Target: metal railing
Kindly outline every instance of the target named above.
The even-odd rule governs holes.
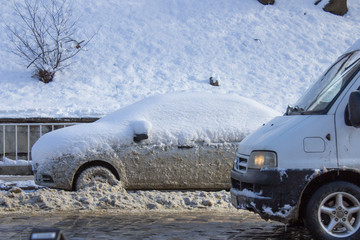
[[[61,128],[73,125],[78,123],[2,123],[0,126],[0,135],[2,135],[0,142],[1,147],[0,151],[2,158],[2,160],[6,159],[19,160],[24,160],[31,161],[31,149],[34,143],[44,134],[55,130]]]
[[[40,137],[46,133],[53,131],[57,129],[77,124],[94,122],[99,118],[28,118],[20,119],[4,118],[0,120],[0,162],[6,160],[12,160],[19,161],[17,160],[31,161],[31,148]]]

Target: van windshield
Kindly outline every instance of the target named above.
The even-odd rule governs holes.
[[[286,115],[301,114],[325,114],[329,109],[333,103],[343,90],[348,84],[355,75],[360,69],[360,51],[356,51],[345,55],[341,58],[325,72],[313,86],[309,89],[307,91],[304,96],[300,98],[295,107],[288,107]]]

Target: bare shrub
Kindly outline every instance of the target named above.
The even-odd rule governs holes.
[[[9,38],[13,46],[12,52],[25,61],[27,68],[32,67],[35,69],[35,74],[42,82],[47,83],[53,80],[56,72],[65,68],[72,64],[69,60],[83,50],[95,34],[87,40],[76,40],[75,35],[77,31],[76,25],[77,21],[73,20],[72,11],[72,4],[65,0],[25,0],[22,4],[14,3],[14,10],[18,19],[17,24],[6,24]]]

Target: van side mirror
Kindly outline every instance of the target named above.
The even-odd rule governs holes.
[[[349,120],[352,126],[359,128],[360,126],[360,90],[359,92],[358,90],[351,93],[349,99],[348,106]]]

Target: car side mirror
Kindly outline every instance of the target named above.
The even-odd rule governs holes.
[[[359,92],[358,90],[351,93],[349,99],[348,106],[349,120],[352,126],[359,128],[360,126],[360,90]]]
[[[133,141],[137,143],[138,143],[141,141],[149,138],[149,134],[151,130],[152,126],[152,125],[149,121],[139,119],[141,120],[132,121],[130,124],[131,128],[132,127],[134,134]]]
[[[144,133],[145,134],[136,134],[135,132],[134,137],[133,139],[135,143],[136,141],[137,143],[143,140],[148,139],[148,135]]]

